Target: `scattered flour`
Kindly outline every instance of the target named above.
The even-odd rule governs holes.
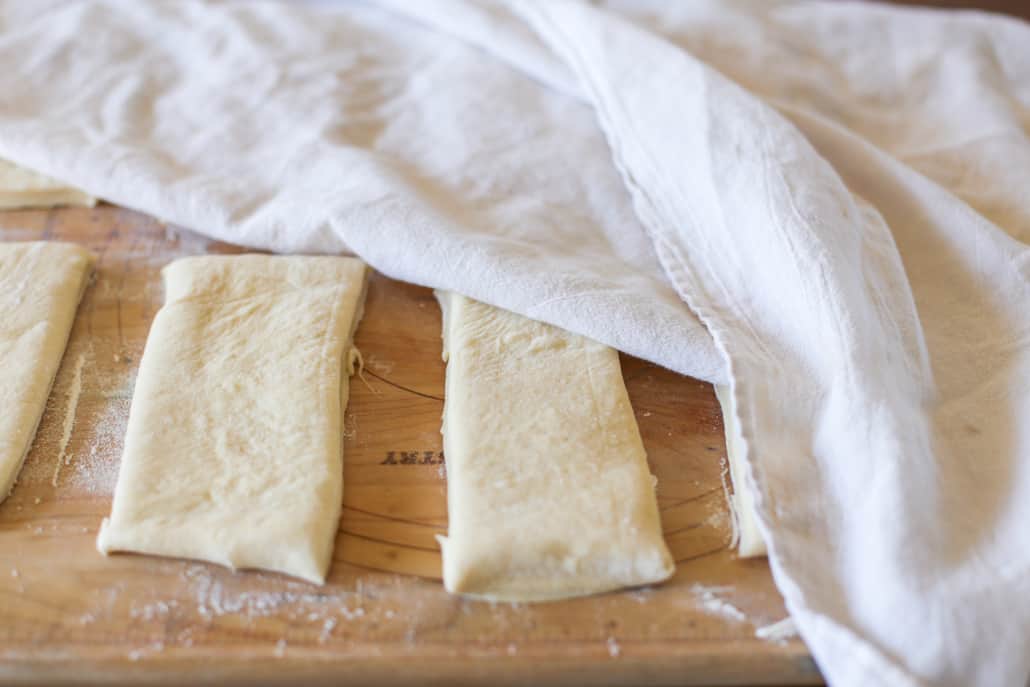
[[[138,608],[134,602],[130,608],[130,617],[135,618],[139,618],[145,621],[149,621],[155,618],[164,618],[168,616],[171,611],[179,605],[176,600],[166,601],[160,601]]]
[[[163,651],[165,646],[163,641],[156,641],[144,647],[132,650],[128,652],[127,656],[129,660],[135,662],[149,655]]]
[[[776,622],[756,628],[755,636],[761,639],[779,644],[785,644],[787,639],[798,636],[798,632],[795,624],[792,618],[788,617]]]
[[[653,594],[653,588],[647,587],[637,589],[626,593],[630,599],[640,604],[645,604]]]
[[[703,522],[706,526],[720,530],[732,530],[734,522],[729,511],[722,504],[717,501],[711,501],[709,505],[709,514]],[[727,543],[728,546],[732,545],[732,541]],[[731,539],[735,535],[731,532]]]
[[[615,658],[619,657],[621,653],[621,648],[619,644],[615,638],[609,635],[606,642],[608,652],[610,657]]]
[[[187,588],[190,598],[194,599],[196,613],[208,623],[227,615],[239,616],[247,624],[256,619],[276,615],[295,622],[306,622],[318,629],[317,641],[324,644],[341,621],[358,621],[366,616],[360,591],[332,590],[315,590],[308,585],[293,581],[277,581],[277,589],[234,591],[216,577],[204,564],[191,564],[179,574]],[[134,607],[131,615],[147,620],[154,618],[163,619],[178,605],[173,601],[156,601],[143,606]],[[394,615],[394,611],[385,611],[384,616],[391,619]],[[265,578],[273,581],[272,575]]]
[[[80,353],[76,359],[71,383],[65,393],[66,402],[64,419],[62,425],[62,432],[59,442],[59,449],[53,475],[51,482],[53,486],[57,486],[62,466],[70,462],[71,458],[66,452],[74,427],[78,404],[82,389],[82,373],[86,358],[84,353]]]
[[[72,343],[65,357],[75,362],[59,373],[48,402],[47,417],[41,424],[28,458],[18,477],[19,484],[43,484],[95,495],[111,495],[114,489],[135,377],[135,367],[121,365],[108,372],[108,364],[97,361],[91,344]],[[71,440],[74,433],[74,451]]]
[[[100,413],[91,424],[91,432],[85,439],[86,447],[79,454],[65,478],[69,485],[90,494],[105,495],[113,494],[127,422],[135,373],[133,369],[126,372],[126,376],[121,388],[117,392],[104,394],[106,400]]]
[[[340,614],[347,620],[352,620],[356,618],[360,618],[364,616],[365,612],[363,608],[357,608],[352,610],[344,606],[339,609]]]
[[[717,587],[706,587],[695,583],[690,590],[700,603],[700,607],[707,613],[738,622],[743,622],[747,620],[747,616],[732,604],[720,598],[717,594],[732,590],[732,587],[721,586]]]
[[[345,438],[353,440],[357,437],[357,423],[355,413],[349,413],[345,415],[344,429],[342,433]]]
[[[324,644],[329,638],[333,630],[339,622],[334,618],[329,618],[323,623],[322,630],[319,636],[318,640],[320,644]]]

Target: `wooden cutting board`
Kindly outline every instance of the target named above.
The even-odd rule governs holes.
[[[105,205],[92,209],[0,213],[0,240],[63,240],[81,243],[100,256],[96,279],[84,297],[43,421],[15,491],[0,507],[0,681],[26,683],[80,682],[239,683],[458,684],[487,681],[493,684],[699,684],[819,682],[819,673],[800,639],[773,641],[756,638],[756,629],[786,617],[765,560],[739,560],[728,548],[732,528],[726,501],[726,462],[720,415],[711,386],[630,357],[622,357],[624,376],[658,485],[663,528],[678,565],[676,577],[662,586],[557,603],[518,605],[466,601],[446,594],[440,582],[440,556],[434,536],[446,530],[445,467],[439,431],[444,381],[438,308],[429,290],[374,275],[357,341],[365,361],[364,379],[354,378],[346,417],[344,508],[329,583],[321,587],[266,573],[234,572],[198,562],[128,555],[104,557],[95,550],[96,531],[110,507],[136,371],[152,318],[163,300],[159,269],[176,256],[241,250],[170,229],[138,213]]]

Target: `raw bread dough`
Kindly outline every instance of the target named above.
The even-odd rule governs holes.
[[[757,525],[754,503],[750,489],[746,483],[743,450],[743,440],[737,419],[735,405],[730,388],[724,385],[715,385],[715,392],[722,411],[730,475],[734,489],[731,503],[735,520],[738,554],[742,557],[755,557],[767,555],[766,544]]]
[[[97,541],[100,552],[129,551],[206,560],[234,568],[264,568],[322,584],[328,571],[342,503],[342,417],[348,396],[348,369],[353,334],[363,306],[366,267],[355,257],[197,256],[174,261],[163,270],[167,298],[149,333],[132,402],[123,455],[110,518],[104,521]]]
[[[451,592],[494,600],[537,601],[577,596],[662,581],[672,574],[675,566],[662,537],[652,475],[624,385],[617,352],[591,340],[454,294],[437,292],[444,315],[444,358],[448,361],[443,432],[447,465],[449,532],[441,541],[445,587]]]
[[[9,495],[32,442],[66,346],[78,304],[91,275],[94,258],[87,250],[72,244],[52,242],[27,242],[23,243],[0,243],[0,410],[0,503]]]
[[[92,207],[97,203],[95,198],[83,192],[65,185],[53,179],[13,164],[4,160],[0,160],[0,209],[33,208],[48,208],[66,205],[74,205]]]

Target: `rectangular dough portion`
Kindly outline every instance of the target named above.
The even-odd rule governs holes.
[[[97,541],[100,552],[128,551],[205,560],[234,568],[263,568],[322,584],[328,571],[342,503],[342,415],[347,402],[352,337],[363,308],[366,267],[356,258],[246,255],[193,257],[175,261],[163,269],[166,299],[149,333],[135,389],[111,515],[103,524]]]
[[[0,410],[0,503],[10,494],[31,445],[65,349],[79,302],[91,276],[94,259],[90,252],[74,244],[51,242],[0,243]]]
[[[624,384],[617,352],[592,340],[450,293],[437,293],[444,315],[444,359],[448,361],[443,428],[448,487],[449,533],[442,541],[444,586],[451,592],[493,600],[540,601],[578,596],[662,581],[674,572],[674,564],[663,540],[652,477]]]
[[[97,203],[95,198],[79,190],[69,187],[54,179],[16,165],[4,160],[0,160],[0,209],[37,208],[48,208],[68,205],[92,207]]]
[[[727,459],[730,470],[730,476],[734,490],[731,501],[735,526],[735,535],[738,554],[742,557],[761,557],[767,554],[766,544],[758,527],[753,498],[746,480],[746,467],[744,463],[744,452],[743,438],[737,420],[735,405],[730,387],[726,385],[715,385],[715,391],[722,412],[727,449]]]

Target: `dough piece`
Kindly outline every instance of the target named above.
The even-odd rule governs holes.
[[[152,324],[137,379],[111,515],[102,525],[97,542],[100,552],[127,551],[206,560],[233,568],[264,568],[323,584],[329,567],[342,504],[342,416],[347,400],[352,337],[364,303],[365,264],[353,257],[199,256],[177,260],[163,269],[166,301]]]
[[[79,302],[91,275],[94,258],[88,251],[74,244],[51,242],[20,242],[16,243],[0,243],[0,410],[0,503],[9,495],[31,445],[65,349]]]
[[[737,419],[734,401],[729,386],[715,385],[715,392],[722,411],[730,475],[734,490],[731,501],[736,528],[738,555],[742,557],[756,557],[765,556],[767,552],[765,542],[758,528],[753,499],[745,480],[745,468],[743,454],[743,440]]]
[[[35,208],[48,208],[66,205],[93,207],[96,203],[95,198],[79,190],[68,187],[53,179],[0,159],[0,209]]]
[[[654,489],[654,482],[624,384],[617,352],[591,340],[451,293],[437,292],[444,315],[444,359],[448,361],[443,432],[447,464],[449,535],[441,538],[444,583],[448,591],[492,600],[539,601],[577,596],[663,581],[674,572],[674,563],[663,540]]]

